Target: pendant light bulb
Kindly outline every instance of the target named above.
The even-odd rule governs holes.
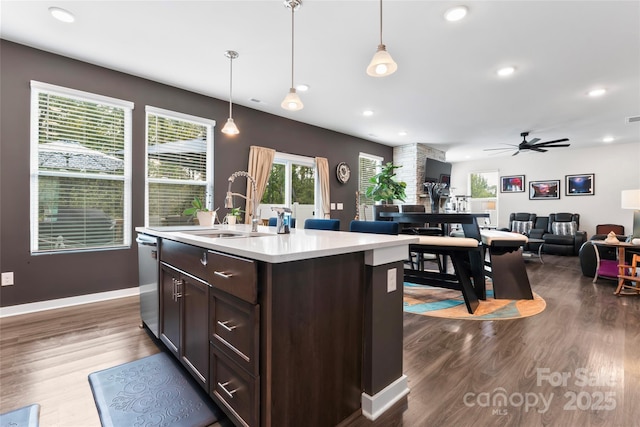
[[[281,108],[291,111],[296,111],[301,110],[304,106],[299,96],[296,91],[294,83],[294,11],[301,6],[302,0],[284,0],[284,6],[291,9],[291,87],[281,104]]]
[[[300,98],[297,93],[295,88],[290,88],[289,92],[281,103],[281,107],[287,110],[294,111],[301,110],[304,106]]]
[[[232,117],[232,75],[233,77],[232,65],[233,59],[235,59],[240,55],[235,51],[229,50],[225,51],[225,55],[230,61],[230,74],[229,97],[229,117],[227,121],[221,131],[223,133],[229,135],[235,135],[239,134],[239,130]]]
[[[388,52],[387,53],[386,47],[383,43],[382,38],[382,0],[380,0],[380,43],[378,46],[377,50],[367,68],[366,71],[369,76],[376,77],[384,77],[393,74],[397,69],[397,65]]]
[[[233,119],[234,118],[229,117],[221,131],[223,133],[229,135],[235,135],[239,134],[239,130]]]

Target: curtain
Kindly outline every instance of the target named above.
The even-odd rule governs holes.
[[[256,185],[257,193],[255,197],[259,204],[267,185],[271,171],[273,161],[276,150],[257,146],[251,146],[250,149],[248,165],[248,172],[256,181]],[[253,202],[254,198],[252,186],[248,182],[246,195],[247,199],[246,207],[245,224],[251,224],[250,212],[253,212]],[[260,216],[259,211],[257,216]]]
[[[330,218],[330,193],[329,172],[328,159],[320,157],[315,158],[320,184],[321,196],[321,218]]]

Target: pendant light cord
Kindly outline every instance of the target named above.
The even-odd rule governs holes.
[[[382,0],[380,0],[380,45],[384,44],[383,43],[382,32],[383,27],[382,18]]]
[[[292,58],[291,63],[291,88],[295,87],[294,86],[294,16],[295,6],[292,2],[291,7],[292,14],[291,33],[292,34],[291,41],[291,53],[292,51],[291,58]]]
[[[229,116],[231,119],[232,115],[232,81],[233,77],[232,66],[233,59],[234,58],[230,57],[230,87],[229,94],[230,92],[229,99]]]

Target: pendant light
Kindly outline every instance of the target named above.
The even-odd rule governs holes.
[[[384,77],[393,74],[397,69],[397,65],[388,52],[387,53],[386,47],[383,43],[382,38],[382,0],[380,0],[380,43],[366,71],[369,76],[378,77]]]
[[[296,91],[294,84],[294,13],[297,8],[301,6],[302,0],[284,0],[284,6],[291,9],[291,85],[289,92],[281,103],[281,107],[287,110],[294,111],[301,110],[304,106]]]
[[[236,125],[232,117],[232,65],[233,59],[236,59],[239,55],[236,51],[226,50],[224,55],[230,60],[230,78],[229,101],[229,117],[227,121],[221,131],[223,133],[229,135],[234,135],[239,134],[239,130]]]

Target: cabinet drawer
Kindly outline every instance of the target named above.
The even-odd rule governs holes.
[[[199,278],[205,281],[208,280],[206,267],[208,254],[207,249],[199,248],[198,247],[166,239],[162,239],[161,248],[161,261],[162,261]]]
[[[209,315],[210,323],[210,342],[219,348],[228,356],[246,370],[257,376],[259,367],[259,305],[252,305],[213,288],[210,293]]]
[[[209,283],[214,287],[224,291],[250,303],[257,304],[257,264],[255,261],[237,257],[217,252],[209,251]]]
[[[214,400],[222,405],[227,410],[226,412],[240,421],[242,425],[249,426],[258,426],[259,396],[259,377],[254,377],[242,369],[218,350],[216,347],[212,346],[211,353],[211,383],[210,394]]]

